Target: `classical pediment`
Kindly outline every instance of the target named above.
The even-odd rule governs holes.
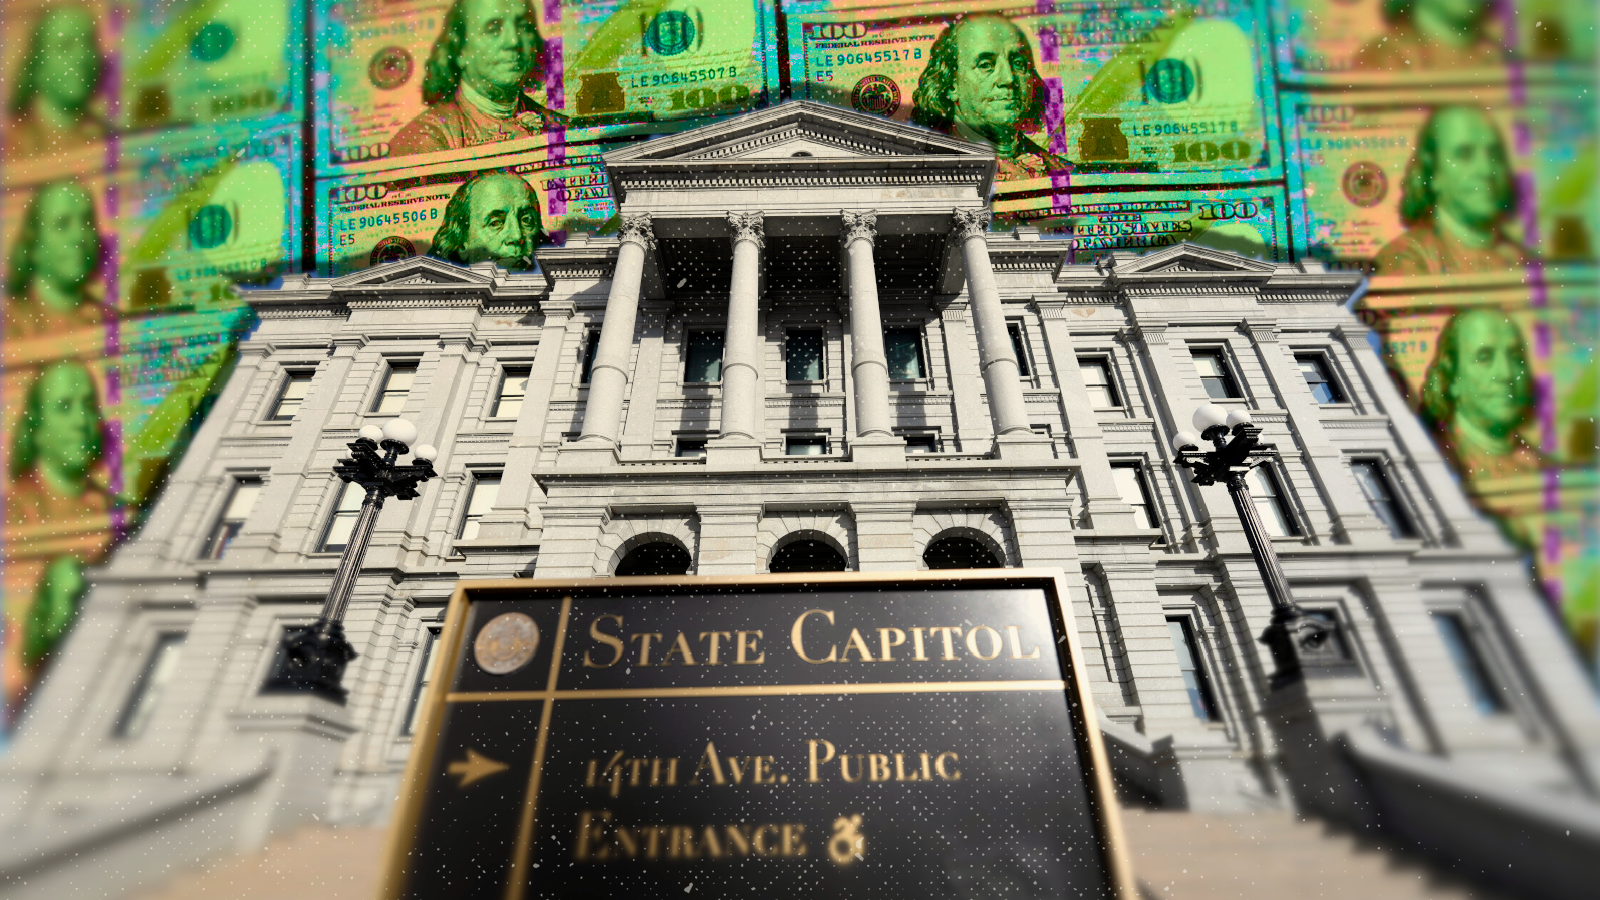
[[[850,110],[809,101],[790,101],[782,105],[605,154],[607,165],[648,163],[787,160],[904,157],[964,157],[992,159],[993,149],[921,128]]]
[[[1132,259],[1118,258],[1116,272],[1117,276],[1167,274],[1210,273],[1252,274],[1257,275],[1274,273],[1277,264],[1254,259],[1231,252],[1185,243]]]
[[[366,269],[333,281],[335,290],[408,287],[419,286],[437,288],[443,286],[467,287],[493,285],[492,273],[463,267],[428,257],[413,257]]]

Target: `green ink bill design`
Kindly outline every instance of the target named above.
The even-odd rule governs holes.
[[[127,18],[121,110],[124,127],[141,130],[280,116],[300,117],[303,108],[304,0],[135,0]]]
[[[483,146],[530,138],[557,143],[568,128],[602,129],[600,136],[666,133],[763,106],[775,99],[779,88],[774,5],[770,0],[565,0],[383,0],[317,1],[318,173],[326,177],[375,161],[389,168],[438,162],[455,151],[505,152]]]
[[[1597,113],[1590,91],[1549,88],[1529,92],[1525,98],[1503,89],[1414,92],[1295,92],[1282,95],[1296,251],[1336,265],[1371,269],[1380,275],[1433,275],[1516,270],[1534,260],[1563,261],[1594,259],[1600,208],[1596,203]]]
[[[238,303],[232,284],[262,284],[299,267],[301,225],[299,195],[302,161],[300,124],[282,122],[268,126],[229,125],[129,138],[124,143],[120,193],[121,308],[130,313],[233,306]]]
[[[115,14],[114,0],[83,0],[69,4],[50,0],[5,0],[0,11],[0,131],[3,147],[0,175],[6,185],[37,183],[114,165],[114,152],[107,142],[114,125],[117,77],[122,62],[121,17]]]
[[[989,0],[791,13],[786,18],[793,95],[914,123],[994,146],[1000,158],[997,189],[1002,193],[1056,191],[1079,186],[1260,182],[1281,178],[1272,83],[1262,20],[1249,0],[1216,0],[1201,6],[1164,0],[1030,4]]]
[[[1307,86],[1344,86],[1360,88],[1430,87],[1451,84],[1590,79],[1596,58],[1597,4],[1564,0],[1520,0],[1516,3],[1492,3],[1481,0],[1451,3],[1428,0],[1401,4],[1390,0],[1270,0],[1276,35],[1276,65],[1281,80]]]
[[[1593,265],[1536,266],[1515,274],[1422,278],[1376,277],[1356,309],[1379,334],[1383,357],[1412,406],[1433,435],[1477,506],[1496,520],[1510,539],[1531,553],[1534,572],[1588,658],[1594,658],[1600,633],[1600,542],[1600,477],[1596,473],[1596,424],[1600,369],[1592,339],[1600,330],[1600,279]]]
[[[421,254],[467,263],[492,259],[509,269],[532,269],[532,254],[542,243],[563,243],[568,232],[596,232],[617,212],[600,155],[616,143],[562,144],[515,153],[318,181],[318,272],[334,277]],[[521,215],[503,215],[490,226],[494,203]],[[451,203],[459,194],[457,227],[449,229]]]
[[[996,199],[993,204],[997,229],[1010,224],[1027,224],[1040,228],[1048,238],[1065,241],[1072,249],[1071,262],[1086,262],[1109,251],[1149,252],[1185,241],[1275,262],[1291,262],[1285,191],[1279,184],[1253,187],[1159,191],[1089,191],[1021,199]]]

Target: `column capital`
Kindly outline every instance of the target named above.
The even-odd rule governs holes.
[[[976,208],[958,207],[953,210],[957,237],[963,240],[984,237],[987,231],[990,218],[990,211],[986,208]]]
[[[876,227],[876,211],[854,212],[842,209],[841,214],[844,227],[843,238],[843,244],[847,247],[856,240],[864,240],[871,244],[875,243]]]
[[[619,238],[624,243],[636,243],[648,250],[655,250],[656,242],[653,233],[653,221],[650,213],[622,214]]]
[[[569,297],[558,299],[546,299],[539,302],[539,309],[545,320],[544,324],[548,326],[559,322],[563,324],[574,315],[576,305],[573,299]]]
[[[732,232],[731,237],[732,243],[736,245],[742,241],[748,241],[755,244],[758,249],[764,249],[764,213],[760,211],[741,213],[729,211],[726,217]]]

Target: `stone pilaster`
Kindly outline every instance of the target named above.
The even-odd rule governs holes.
[[[988,250],[987,229],[990,214],[986,208],[956,208],[954,214],[956,239],[960,242],[966,270],[968,291],[979,351],[980,366],[997,437],[997,446],[1003,454],[1039,458],[1050,455],[1049,442],[1036,440],[1030,426],[1017,362],[1005,321],[1004,311]]]

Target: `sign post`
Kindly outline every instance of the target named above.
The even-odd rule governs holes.
[[[436,671],[396,810],[383,897],[399,898],[735,897],[1137,897],[1120,830],[1111,779],[1060,573],[1045,569],[872,575],[861,573],[461,583],[450,602]]]

